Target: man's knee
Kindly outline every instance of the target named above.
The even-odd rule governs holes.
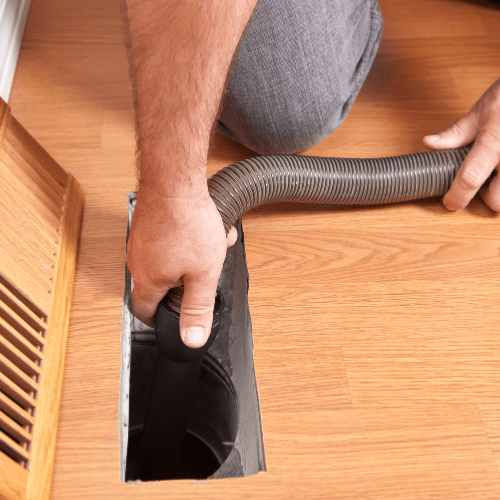
[[[308,149],[319,142],[343,122],[368,72],[378,47],[382,28],[382,19],[376,0],[303,1],[260,0],[252,19],[246,29],[232,65],[232,72],[223,101],[218,126],[223,132],[258,153],[291,153]]]
[[[256,99],[251,105],[247,105],[244,109],[226,107],[221,114],[217,125],[220,130],[253,151],[262,154],[288,154],[300,152],[312,147],[320,142],[340,124],[344,104],[319,96],[314,98],[310,95],[304,99],[297,95],[284,94],[272,104],[267,99],[264,105]]]

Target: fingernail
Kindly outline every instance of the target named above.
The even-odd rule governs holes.
[[[189,347],[200,347],[205,344],[206,340],[205,329],[202,327],[189,327],[183,331],[182,335],[182,339],[185,344]]]
[[[440,135],[438,134],[434,134],[436,135],[429,135],[425,137],[428,140],[432,142],[434,142],[440,139]]]

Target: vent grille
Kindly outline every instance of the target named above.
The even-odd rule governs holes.
[[[66,187],[52,175],[47,175],[47,170],[54,163],[10,114],[7,108],[3,118],[4,135],[0,129],[1,148],[0,155],[0,226],[0,271],[9,276],[13,284],[31,298],[31,307],[35,309],[39,317],[47,317],[50,310],[54,281],[56,258],[60,236],[61,219],[63,215]]]
[[[53,175],[47,175],[47,155],[40,152],[39,147],[10,113],[9,108],[4,105],[2,111],[0,166],[0,249],[0,452],[27,469],[29,468],[31,445],[33,441],[34,420],[39,392],[48,315],[51,306],[61,221],[63,213],[66,188]]]
[[[84,192],[74,177],[63,170],[15,119],[10,113],[10,109],[0,98],[0,449],[0,499],[5,500],[48,500],[49,495],[62,384],[64,361]]]
[[[24,467],[28,468],[37,400],[47,325],[46,318],[34,304],[9,282],[5,276],[0,273],[0,451]]]

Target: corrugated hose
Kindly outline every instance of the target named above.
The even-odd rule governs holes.
[[[448,190],[471,146],[461,148],[379,158],[329,158],[295,155],[270,155],[251,158],[229,165],[218,172],[208,180],[209,192],[221,216],[227,234],[237,219],[255,206],[276,202],[291,202],[328,205],[365,205],[393,203],[427,198],[444,195]],[[167,296],[168,304],[179,313],[182,299],[183,286],[170,290]]]

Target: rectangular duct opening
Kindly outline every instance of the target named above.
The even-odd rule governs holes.
[[[226,305],[217,337],[204,358],[195,390],[195,397],[174,479],[202,479],[240,477],[251,475],[266,470],[259,400],[254,368],[252,332],[248,303],[248,278],[242,225],[240,220],[237,225],[239,237],[237,243],[229,249],[219,283]],[[149,395],[157,349],[154,331],[134,318],[130,312],[128,304],[133,284],[129,273],[126,269],[122,324],[122,368],[120,396],[121,466],[120,471],[122,481],[133,482],[140,480],[136,473],[137,458]],[[136,199],[136,193],[129,193],[128,207],[129,213],[129,229]]]

